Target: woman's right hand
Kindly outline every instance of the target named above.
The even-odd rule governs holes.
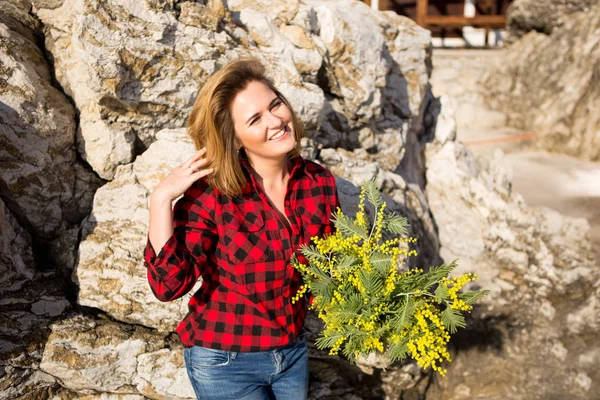
[[[181,195],[196,181],[212,172],[212,168],[205,169],[201,168],[207,163],[206,154],[206,146],[200,150],[196,152],[183,163],[172,170],[169,175],[162,180],[156,187],[150,197],[159,198],[164,201],[171,202]]]
[[[172,201],[181,195],[196,181],[212,172],[214,169],[201,169],[207,162],[205,157],[206,151],[206,147],[195,153],[182,164],[172,170],[170,174],[160,182],[152,193],[150,197],[149,209],[150,213],[149,224],[149,239],[152,246],[158,255],[159,251],[169,239],[173,232]]]

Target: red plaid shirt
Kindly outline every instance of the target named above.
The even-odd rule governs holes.
[[[144,256],[149,284],[156,298],[162,301],[170,301],[178,298],[190,291],[201,275],[203,282],[200,288],[189,301],[189,312],[176,329],[185,347],[195,345],[223,350],[243,352],[263,351],[282,346],[295,341],[302,328],[307,308],[307,299],[303,297],[293,305],[291,299],[302,284],[301,276],[289,263],[293,251],[302,259],[297,247],[310,242],[310,238],[332,232],[331,214],[339,205],[334,176],[326,169],[315,163],[298,157],[294,159],[285,199],[285,212],[292,226],[287,227],[252,174],[246,173],[248,181],[243,193],[230,199],[200,179],[189,188],[174,206],[174,233],[157,255],[148,239]],[[242,159],[242,164],[248,169],[247,161]]]

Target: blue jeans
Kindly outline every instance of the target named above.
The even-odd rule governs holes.
[[[234,352],[207,348],[198,346],[186,347],[184,351],[184,357],[189,378],[198,399],[205,400],[215,400],[219,399],[228,400],[302,400],[307,399],[308,387],[308,355],[305,335],[301,333],[296,342],[274,350],[258,352]]]

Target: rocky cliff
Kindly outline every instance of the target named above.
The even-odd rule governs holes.
[[[518,128],[530,130],[538,135],[537,141],[540,148],[563,153],[589,160],[600,160],[600,115],[597,111],[600,107],[600,10],[598,1],[576,1],[542,2],[548,7],[540,6],[537,1],[515,1],[509,12],[509,25],[516,40],[508,48],[496,67],[491,69],[484,80],[488,105],[493,109],[507,114],[509,124]],[[516,23],[524,19],[528,22]],[[539,22],[539,27],[533,21]]]

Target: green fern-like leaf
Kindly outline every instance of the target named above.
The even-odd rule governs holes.
[[[323,261],[327,260],[327,257],[320,253],[314,245],[300,245],[300,250],[305,257],[310,261],[320,260]]]
[[[354,319],[359,315],[359,312],[355,310],[348,307],[344,307],[344,305],[337,305],[331,309],[331,314],[335,314],[336,318],[334,323],[344,324],[348,322],[349,320]]]
[[[374,252],[371,256],[370,260],[372,265],[379,271],[384,274],[388,272],[389,268],[389,265],[391,261],[391,255],[379,252]]]
[[[345,343],[344,348],[343,346],[342,352],[347,359],[351,361],[355,361],[356,359],[355,354],[356,350],[360,352],[362,350],[362,346],[364,335],[364,333],[358,330],[354,329],[348,331],[349,334],[348,339]]]
[[[396,343],[391,343],[388,349],[388,356],[392,362],[404,360],[408,354],[408,349],[407,344],[403,341]]]
[[[362,295],[359,293],[351,293],[346,297],[346,301],[345,303],[348,308],[353,310],[357,313],[361,312],[364,305]]]
[[[330,302],[333,295],[333,287],[331,279],[328,277],[322,277],[313,281],[311,291],[316,295],[321,295],[324,299],[324,303],[326,304]]]
[[[331,348],[334,346],[338,339],[339,339],[345,335],[338,333],[327,336],[321,336],[316,339],[315,344],[317,348],[323,350],[321,349]]]
[[[395,316],[391,322],[391,326],[398,335],[404,327],[410,324],[410,321],[414,313],[415,309],[415,303],[412,296],[407,296],[405,301],[401,305]]]
[[[332,322],[337,325],[343,325],[347,323],[350,319],[355,319],[361,312],[364,306],[362,298],[360,294],[356,293],[354,293],[344,296],[345,300],[342,304],[337,304],[330,310],[329,314]]]
[[[480,290],[482,291],[477,291],[462,293],[458,295],[459,299],[462,299],[466,304],[471,305],[472,305],[483,298],[484,297],[489,294],[489,290]]]
[[[447,265],[443,264],[440,266],[432,266],[427,273],[423,275],[425,282],[423,282],[423,289],[426,290],[438,282],[443,278],[446,278],[456,266],[456,259],[453,262]]]
[[[351,237],[357,235],[362,239],[366,240],[368,236],[368,232],[362,227],[356,224],[354,220],[342,214],[336,213],[333,218],[334,224],[337,230],[342,233],[343,237]]]
[[[337,264],[337,268],[341,270],[351,267],[358,261],[358,259],[352,255],[345,254]]]
[[[458,327],[462,328],[466,327],[464,316],[461,314],[459,310],[453,309],[448,307],[442,312],[441,317],[442,322],[451,334],[456,333]]]
[[[346,343],[346,348],[353,352],[362,350],[362,346],[367,333],[359,329],[353,327],[346,332],[350,334]],[[352,357],[353,359],[353,354]]]
[[[395,234],[404,235],[408,234],[407,228],[409,225],[406,218],[398,215],[392,212],[386,214],[386,216],[383,220],[382,227],[383,225],[383,229]]]
[[[436,289],[434,293],[435,297],[436,302],[439,304],[443,302],[449,298],[448,292],[448,288],[440,283]]]
[[[327,262],[328,258],[319,254],[317,249],[313,246],[308,246],[306,245],[301,247],[301,251],[305,257],[309,260],[308,266],[307,264],[306,267],[312,274],[316,275],[320,279],[326,279],[330,277],[327,272],[318,267],[316,263],[309,261],[319,260]],[[308,279],[313,279],[312,277]]]
[[[361,283],[364,287],[366,289],[367,293],[374,294],[378,293],[383,290],[384,282],[378,274],[372,272],[370,273],[365,270],[360,270],[359,274],[359,279]]]
[[[378,210],[383,203],[382,197],[375,180],[372,180],[367,182],[363,183],[367,200]]]
[[[300,264],[299,260],[298,259],[296,254],[294,253],[292,253],[292,255],[290,259],[290,262],[293,264]]]

